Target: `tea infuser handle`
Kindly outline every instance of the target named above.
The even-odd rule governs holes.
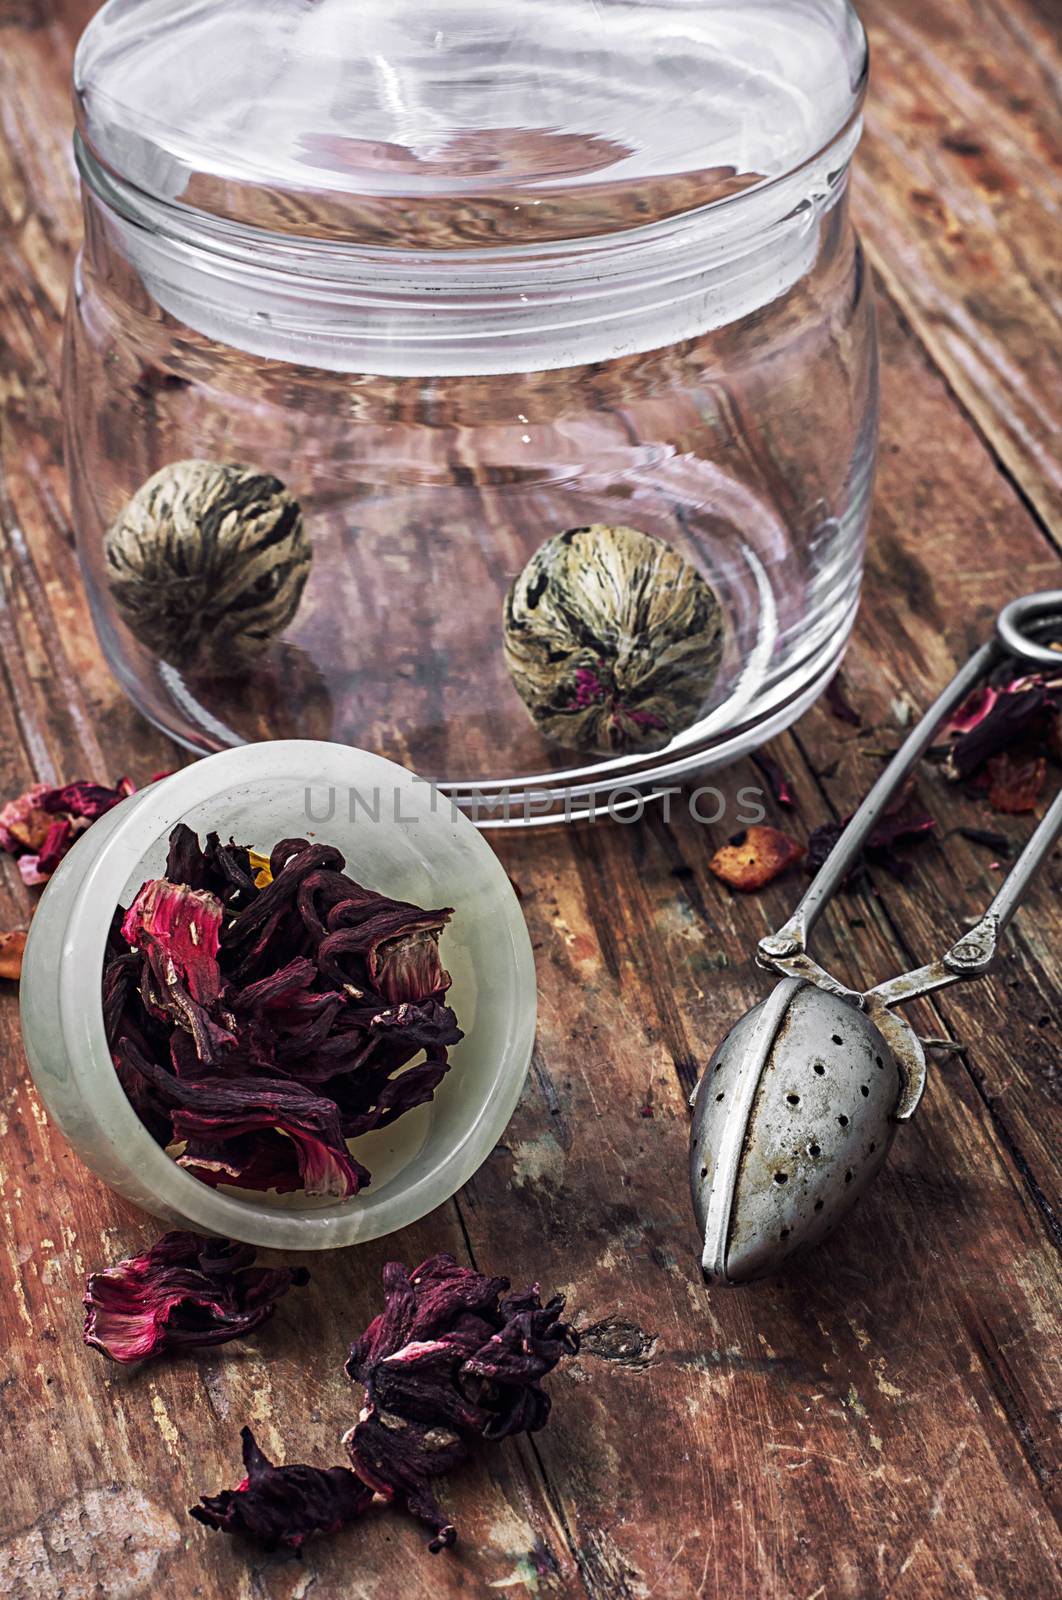
[[[1031,665],[1052,667],[1062,676],[1062,651],[1040,643],[1034,634],[1052,628],[1057,639],[1062,628],[1062,589],[1038,592],[1010,603],[1001,613],[997,621],[997,639],[1008,654]]]
[[[938,961],[882,984],[868,993],[868,1000],[872,997],[884,1006],[896,1005],[988,972],[997,960],[1000,939],[1023,899],[1033,878],[1062,836],[1062,795],[1060,791],[984,915],[977,925],[961,937],[947,954]]]
[[[816,922],[857,861],[869,837],[903,783],[932,744],[943,722],[951,715],[995,663],[1002,650],[995,639],[980,648],[937,699],[900,748],[852,818],[788,922],[778,932],[763,939],[758,948],[762,963],[774,969],[779,961],[803,956]]]
[[[1054,623],[1056,634],[1062,624],[1062,589],[1030,594],[1006,606],[997,620],[995,638],[981,647],[944,690],[905,741],[852,818],[788,922],[778,932],[762,939],[757,952],[762,965],[790,976],[801,975],[842,990],[807,954],[807,945],[818,918],[851,871],[875,827],[904,782],[931,745],[940,728],[1004,653],[1028,664],[1056,666],[1062,674],[1062,654],[1040,643],[1036,635]],[[1057,834],[1050,838],[1051,808],[984,919],[996,918],[996,940],[1017,907],[1031,877],[1054,844]],[[974,947],[969,933],[956,946],[955,964],[962,967],[961,976],[973,975],[974,968],[962,964]],[[941,981],[959,981],[955,976]]]
[[[1000,939],[1021,903],[1033,878],[1062,836],[1062,792],[1058,793],[982,918],[938,961],[884,983],[868,993],[883,1006],[895,1005],[989,972],[998,957]],[[1031,664],[1045,664],[1062,669],[1062,655],[1029,636],[1048,623],[1057,631],[1062,623],[1062,589],[1027,596],[1006,607],[997,621],[997,638],[1007,653]]]

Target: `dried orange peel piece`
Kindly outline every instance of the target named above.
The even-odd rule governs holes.
[[[805,848],[780,831],[768,826],[755,825],[717,852],[709,864],[709,870],[723,882],[739,892],[754,892],[768,885],[805,856]]]
[[[0,933],[0,979],[15,981],[20,979],[27,936],[26,930]]]
[[[1018,757],[1007,751],[992,758],[987,764],[988,790],[989,803],[996,811],[1005,814],[1017,815],[1034,811],[1045,786],[1047,775],[1046,760],[1039,756]]]

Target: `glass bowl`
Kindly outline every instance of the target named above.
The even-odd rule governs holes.
[[[536,979],[529,936],[509,878],[480,832],[430,786],[386,760],[349,747],[309,741],[276,741],[219,753],[151,785],[104,816],[80,839],[47,886],[31,926],[21,982],[22,1028],[31,1073],[49,1113],[86,1163],[124,1197],[167,1221],[261,1246],[308,1251],[350,1245],[404,1228],[448,1199],[477,1170],[497,1142],[512,1115],[528,1070],[536,1021]],[[313,837],[340,847],[358,878],[397,898],[456,908],[440,948],[454,981],[448,997],[466,1034],[433,1101],[349,1145],[373,1172],[373,1182],[356,1197],[340,1202],[214,1190],[178,1166],[144,1128],[120,1086],[105,1039],[101,995],[104,942],[117,903],[128,905],[144,880],[163,872],[170,830],[181,820],[202,834],[214,829],[266,850],[285,837]]]
[[[877,434],[877,355],[870,279],[848,212],[848,170],[859,140],[867,64],[866,36],[846,0],[419,0],[109,0],[85,32],[74,69],[86,235],[70,298],[64,383],[67,444],[79,550],[100,639],[119,680],[148,717],[201,752],[264,738],[318,737],[370,748],[437,780],[486,825],[585,815],[595,798],[707,770],[748,752],[795,720],[834,674],[857,612]],[[594,525],[631,527],[674,548],[713,589],[723,624],[722,659],[698,680],[680,718],[610,728],[616,742],[567,744],[528,712],[504,652],[503,620],[510,587],[547,539]],[[311,558],[250,662],[184,650],[195,624],[168,642],[117,602],[107,536],[146,481],[187,459],[245,465],[283,481],[302,509]],[[257,548],[215,582],[234,592],[233,631],[288,569],[266,567]],[[558,691],[616,707],[608,672],[593,669]],[[175,606],[188,575],[183,556],[170,576]],[[644,626],[649,656],[666,644]]]

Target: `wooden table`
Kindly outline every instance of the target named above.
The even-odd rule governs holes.
[[[83,1348],[78,1331],[84,1271],[133,1251],[158,1231],[90,1176],[50,1127],[25,1075],[13,992],[2,995],[0,1090],[0,1389],[5,1465],[0,1591],[21,1600],[124,1600],[167,1593],[216,1600],[524,1594],[614,1600],[850,1600],[1059,1595],[1059,1326],[1062,867],[1056,854],[1011,937],[1008,966],[989,984],[946,994],[922,1016],[925,1030],[963,1042],[964,1052],[937,1058],[927,1099],[876,1188],[841,1236],[780,1283],[709,1294],[700,1283],[686,1187],[687,1091],[723,1031],[764,989],[750,952],[793,902],[791,880],[753,898],[730,899],[705,870],[719,837],[675,809],[674,818],[501,842],[539,952],[542,1019],[532,1075],[507,1137],[457,1200],[402,1236],[316,1263],[312,1289],[283,1303],[267,1338],[141,1372],[117,1370]],[[843,675],[861,730],[817,708],[774,751],[795,779],[801,832],[850,809],[905,724],[986,631],[1002,600],[1061,580],[1059,48],[1054,0],[866,0],[876,71],[855,187],[866,245],[878,275],[884,362],[884,432],[865,604]],[[0,751],[5,796],[38,779],[149,774],[175,757],[125,701],[102,664],[78,579],[63,480],[56,387],[62,311],[79,218],[69,146],[67,83],[73,41],[92,0],[0,0],[0,305],[2,436],[0,523]],[[555,1424],[452,1480],[444,1495],[463,1533],[456,1552],[430,1559],[412,1522],[387,1515],[310,1547],[302,1563],[250,1551],[189,1521],[186,1506],[238,1478],[238,1429],[246,1421],[281,1459],[333,1463],[356,1402],[339,1369],[348,1341],[377,1307],[381,1264],[441,1250],[566,1290],[583,1332],[583,1354],[553,1381]],[[833,911],[820,950],[845,979],[883,977],[933,952],[999,883],[991,854],[955,833],[983,812],[928,771],[920,792],[940,823],[906,886],[887,879]],[[4,860],[0,927],[25,921],[33,899]],[[1017,839],[1028,820],[991,819]]]

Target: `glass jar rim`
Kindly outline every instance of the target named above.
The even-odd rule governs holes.
[[[753,167],[734,187],[697,201],[680,186],[672,204],[654,198],[682,170],[652,170],[638,177],[639,194],[654,197],[652,205],[640,208],[647,220],[630,223],[610,217],[606,227],[575,226],[579,213],[557,233],[538,227],[532,235],[468,245],[433,238],[427,246],[417,232],[415,209],[420,200],[525,198],[520,189],[482,187],[408,191],[310,188],[307,195],[324,197],[323,217],[345,204],[356,214],[361,203],[376,200],[402,207],[399,244],[374,242],[373,234],[347,222],[338,233],[330,225],[317,232],[314,211],[302,218],[296,190],[290,196],[265,163],[229,171],[219,157],[216,170],[197,170],[195,149],[175,145],[172,126],[125,103],[107,84],[107,54],[97,43],[97,23],[115,13],[114,34],[121,36],[123,0],[109,0],[82,38],[74,64],[78,162],[88,188],[132,221],[191,244],[233,257],[291,250],[291,269],[341,275],[345,266],[361,260],[378,270],[398,255],[407,268],[421,259],[478,266],[563,259],[570,254],[606,253],[671,241],[676,232],[723,233],[738,229],[738,219],[770,210],[763,202],[776,194],[782,202],[804,174],[814,172],[860,120],[868,82],[870,41],[852,0],[808,0],[830,12],[826,23],[847,68],[832,120],[813,130],[817,137],[781,167]],[[628,177],[605,178],[591,170],[585,192],[626,189]],[[243,198],[275,193],[283,203],[263,210],[276,226],[267,225]],[[524,210],[544,204],[527,177]],[[577,196],[585,190],[573,181],[556,195]],[[692,149],[679,158],[693,162]]]
[[[147,192],[100,161],[80,129],[74,133],[75,163],[85,187],[97,200],[132,224],[165,239],[249,265],[264,260],[285,261],[287,269],[339,280],[360,269],[373,274],[399,259],[406,274],[421,268],[458,277],[462,270],[506,267],[514,274],[543,265],[556,272],[571,263],[593,258],[615,261],[695,236],[700,240],[742,238],[780,220],[787,201],[804,178],[813,176],[837,152],[843,152],[844,167],[859,139],[869,78],[869,43],[864,32],[864,67],[847,116],[822,144],[791,167],[753,185],[665,217],[612,232],[477,247],[408,250],[367,242],[288,234],[246,223],[238,223]]]

